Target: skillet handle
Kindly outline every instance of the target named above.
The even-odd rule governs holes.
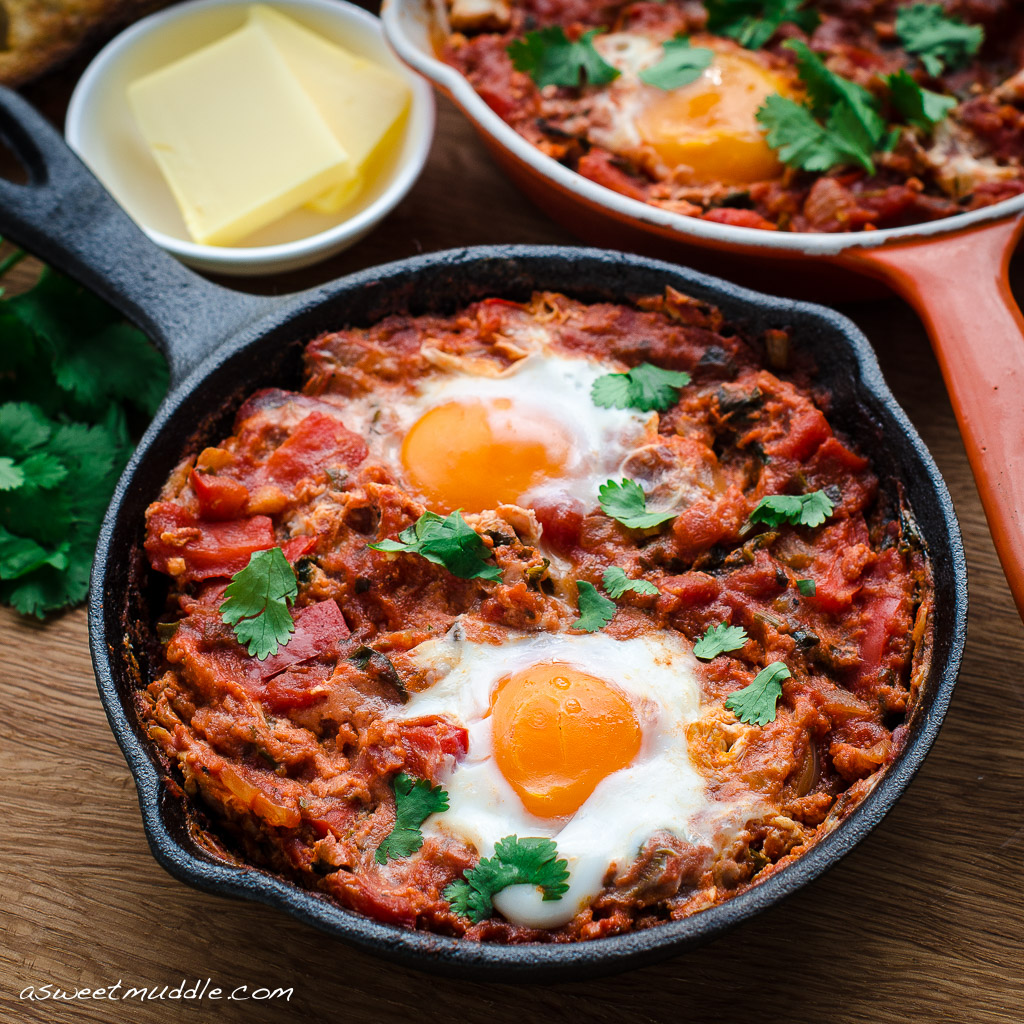
[[[23,185],[0,179],[0,236],[8,238],[101,296],[145,332],[169,360],[172,387],[185,378],[219,343],[272,308],[274,301],[218,287],[179,264],[150,241],[66,144],[58,132],[20,96],[0,86],[0,135],[25,169],[29,181]]]
[[[957,418],[996,549],[1020,614],[1024,619],[1024,318],[1011,292],[1008,271],[1010,258],[1024,228],[1024,216],[983,225],[965,232],[876,249],[856,250],[844,258],[861,270],[883,278],[917,309],[928,330]]]

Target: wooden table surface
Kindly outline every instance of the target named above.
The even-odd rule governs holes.
[[[547,986],[482,984],[431,977],[360,953],[271,909],[196,892],[166,875],[149,854],[130,777],[100,707],[88,656],[85,613],[81,609],[40,624],[0,608],[0,1021],[181,1022],[205,1021],[484,1022],[507,1024],[569,1016],[599,1022],[787,1021],[808,1024],[1021,1021],[1024,1009],[1020,948],[1024,938],[1024,755],[1017,720],[1024,710],[1024,633],[993,550],[953,417],[923,331],[910,311],[896,300],[846,308],[876,344],[889,382],[936,458],[951,489],[965,534],[971,586],[971,627],[960,681],[941,736],[909,791],[878,829],[833,871],[785,903],[696,952],[606,980]],[[456,111],[441,102],[437,141],[426,172],[407,200],[372,237],[312,275],[324,279],[387,259],[458,245],[500,242],[571,242],[570,237],[539,214],[501,177]],[[291,997],[264,1001],[34,1001],[19,998],[27,987],[175,986],[209,978],[227,994],[239,986],[293,989]],[[283,292],[312,278],[273,282]],[[1015,281],[1024,287],[1024,266],[1017,266]],[[30,280],[31,264],[21,265],[21,279]]]

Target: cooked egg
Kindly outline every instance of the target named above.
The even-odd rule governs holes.
[[[495,374],[493,364],[477,373],[470,361],[424,379],[414,393],[373,405],[361,417],[374,420],[370,443],[391,463],[399,462],[411,490],[423,496],[432,510],[479,512],[506,503],[524,504],[568,496],[595,508],[600,485],[616,472],[625,459],[656,432],[657,416],[637,411],[601,408],[593,403],[590,393],[594,380],[607,373],[624,371],[625,367],[587,357],[569,358],[540,349]]]
[[[686,730],[700,715],[700,690],[692,650],[677,634],[665,632],[620,641],[604,635],[500,633],[500,644],[467,639],[458,622],[445,637],[419,645],[412,654],[430,684],[392,714],[400,719],[443,714],[462,724],[469,733],[468,754],[438,781],[449,792],[449,810],[431,816],[423,826],[425,834],[472,844],[482,858],[493,855],[495,843],[507,836],[552,838],[569,867],[569,890],[560,900],[546,901],[534,885],[513,885],[496,895],[493,905],[511,922],[541,928],[561,926],[581,911],[599,892],[609,871],[625,869],[652,835],[666,830],[688,842],[718,847],[756,811],[751,804],[714,804],[687,751]]]
[[[783,170],[774,151],[767,145],[755,114],[769,95],[788,92],[787,80],[761,63],[753,54],[719,40],[696,40],[693,44],[715,50],[713,62],[691,84],[665,91],[640,81],[639,74],[662,59],[661,44],[633,31],[596,36],[595,43],[605,60],[619,68],[621,76],[594,96],[589,135],[596,144],[649,165],[653,160],[656,177],[671,177],[693,184],[742,184],[777,177]]]

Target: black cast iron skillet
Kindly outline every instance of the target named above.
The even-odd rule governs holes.
[[[905,789],[938,733],[955,683],[964,641],[967,607],[966,569],[960,534],[949,494],[927,450],[885,384],[867,340],[849,320],[827,308],[762,295],[671,264],[595,249],[519,246],[474,248],[431,254],[367,270],[316,289],[280,299],[253,298],[214,286],[176,263],[148,241],[46,123],[15,95],[0,90],[0,134],[23,161],[30,181],[25,186],[0,181],[0,231],[99,293],[148,333],[170,360],[172,386],[119,483],[102,528],[92,574],[89,604],[90,643],[100,696],[137,785],[144,826],[155,857],[172,875],[200,888],[273,905],[356,946],[412,966],[483,979],[568,979],[608,973],[658,960],[711,939],[815,879],[847,853],[877,824]],[[687,919],[634,933],[588,943],[510,947],[481,944],[379,924],[262,870],[217,855],[202,834],[202,815],[173,783],[137,721],[132,696],[157,667],[150,626],[162,595],[141,554],[144,510],[182,456],[229,432],[233,412],[248,393],[265,386],[298,387],[302,344],[322,330],[371,323],[392,312],[445,312],[489,294],[523,300],[536,288],[559,290],[584,300],[624,301],[671,286],[720,306],[730,320],[758,333],[768,327],[792,327],[797,345],[811,353],[834,400],[829,419],[870,455],[887,489],[901,482],[932,560],[935,582],[935,648],[930,672],[911,720],[908,743],[873,791],[840,827],[787,869],[738,897]]]

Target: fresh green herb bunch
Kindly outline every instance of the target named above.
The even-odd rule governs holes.
[[[12,298],[0,298],[0,602],[37,618],[84,600],[99,527],[115,484],[133,450],[131,425],[153,415],[168,386],[167,364],[140,333],[97,297],[47,268],[32,289]],[[0,263],[0,277],[22,257],[17,252]]]

